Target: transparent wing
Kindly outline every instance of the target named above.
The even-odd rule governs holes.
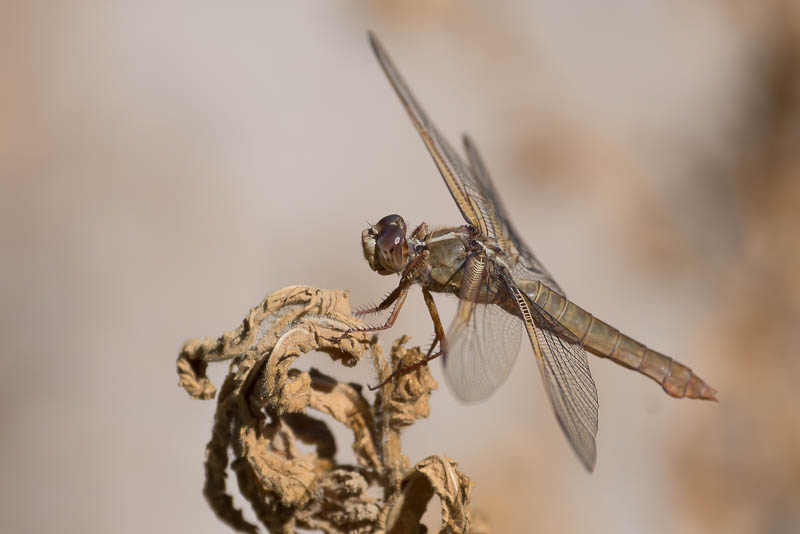
[[[442,345],[447,381],[458,397],[464,401],[475,401],[485,399],[506,379],[518,353],[521,336],[521,322],[496,305],[478,302],[494,285],[491,278],[497,270],[495,264],[488,261],[486,254],[480,253],[469,257],[464,263],[459,294],[460,299],[456,317]]]
[[[460,300],[459,311],[447,334],[448,348],[444,360],[445,376],[449,386],[459,399],[465,402],[473,402],[485,399],[507,378],[519,351],[522,335],[522,321],[496,305],[476,303]]]
[[[526,278],[540,280],[560,294],[564,293],[520,238],[512,226],[493,186],[489,175],[477,150],[471,140],[465,136],[464,142],[470,164],[466,164],[432,122],[416,99],[376,36],[370,32],[369,39],[377,59],[401,101],[434,160],[449,190],[465,220],[477,228],[483,236],[497,239],[503,249],[508,251],[507,243],[511,243],[519,253]]]
[[[463,142],[470,166],[475,177],[483,184],[484,194],[493,207],[492,211],[496,227],[501,229],[500,238],[507,238],[519,254],[519,259],[512,273],[516,277],[539,280],[552,289],[563,295],[566,295],[553,278],[520,237],[511,223],[503,204],[498,195],[485,165],[476,146],[470,137],[466,133],[463,137]],[[509,249],[505,244],[500,242],[504,249]]]
[[[430,120],[418,102],[375,35],[369,32],[369,41],[381,66],[427,147],[460,211],[467,222],[474,226],[486,237],[502,237],[502,227],[499,223],[490,194],[484,183],[476,178],[469,167],[447,141]]]
[[[536,355],[547,394],[558,421],[573,449],[588,470],[592,472],[596,458],[596,449],[595,438],[598,427],[598,400],[596,388],[588,364],[586,352],[578,340],[546,312],[538,307],[518,288],[508,279],[506,284],[514,297]]]

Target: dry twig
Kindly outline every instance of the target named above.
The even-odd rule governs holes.
[[[292,532],[297,528],[321,530],[326,533],[425,533],[420,521],[430,499],[436,494],[441,500],[441,533],[478,532],[470,527],[469,499],[472,483],[449,457],[433,455],[412,466],[401,450],[400,430],[429,414],[428,398],[437,385],[425,365],[382,386],[372,403],[365,398],[360,385],[342,383],[313,369],[307,373],[291,367],[297,358],[310,351],[319,351],[350,368],[369,350],[380,382],[390,375],[392,368],[409,365],[423,357],[418,348],[406,349],[407,336],[402,336],[392,345],[390,366],[372,334],[356,333],[339,340],[343,331],[364,325],[351,315],[346,292],[294,286],[273,293],[248,313],[240,327],[218,338],[191,339],[184,344],[177,362],[180,384],[194,399],[212,399],[217,391],[205,374],[209,362],[231,360],[230,369],[220,391],[211,439],[206,448],[204,495],[217,516],[236,531],[255,533],[258,529],[234,505],[225,481],[228,466],[236,475],[241,494],[248,500],[258,520],[271,532]],[[326,423],[308,414],[312,411],[328,414],[353,432],[353,450],[359,465],[342,465],[335,460],[336,443]],[[298,442],[313,446],[313,452],[301,452]],[[371,496],[368,488],[380,488],[382,497]]]

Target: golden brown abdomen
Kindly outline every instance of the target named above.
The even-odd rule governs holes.
[[[647,347],[620,332],[538,281],[525,281],[518,284],[533,301],[557,320],[581,342],[586,350],[646,375],[662,385],[665,391],[673,397],[681,398],[686,397],[712,400],[716,400],[716,391],[695,374],[690,368],[671,358]]]

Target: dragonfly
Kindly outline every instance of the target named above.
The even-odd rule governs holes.
[[[447,384],[461,401],[472,402],[486,399],[508,376],[515,361],[524,333],[530,341],[551,407],[564,434],[583,465],[591,472],[596,462],[596,436],[598,428],[598,395],[588,364],[587,351],[638,372],[658,382],[671,397],[716,400],[716,391],[685,365],[631,338],[572,302],[522,239],[511,223],[476,146],[468,136],[463,137],[466,162],[431,122],[376,36],[369,31],[369,41],[379,63],[433,159],[466,224],[433,230],[423,222],[409,233],[404,219],[398,214],[389,214],[362,231],[362,249],[371,269],[381,275],[399,274],[400,282],[380,303],[356,311],[361,316],[392,310],[383,325],[364,327],[361,331],[379,331],[392,327],[412,287],[419,284],[434,326],[435,338],[426,356],[414,368],[442,355]],[[455,294],[459,300],[455,317],[446,335],[432,293]],[[438,342],[439,352],[432,353]]]

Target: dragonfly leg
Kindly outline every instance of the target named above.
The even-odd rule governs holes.
[[[429,358],[438,340],[440,347],[440,353],[447,353],[447,343],[442,323],[432,295],[429,290],[423,287],[422,291],[424,299],[434,325],[435,334],[435,338],[425,358]]]
[[[384,380],[376,386],[368,386],[369,391],[374,391],[382,387],[396,377],[402,376],[419,368],[425,365],[434,359],[442,355],[441,351],[428,356],[408,366],[398,368],[394,371]]]
[[[401,285],[396,290],[398,294],[392,300],[396,302],[392,311],[387,320],[383,325],[360,328],[349,328],[336,340],[340,340],[346,337],[353,332],[372,332],[385,330],[392,327],[403,305],[408,293],[408,288]]]
[[[399,298],[400,294],[403,290],[403,286],[401,285],[394,290],[380,303],[376,306],[358,310],[353,313],[357,317],[359,317],[380,312],[386,309],[394,303]]]
[[[430,252],[426,250],[421,253],[413,260],[408,264],[403,272],[400,283],[396,289],[381,303],[374,308],[378,310],[388,308],[394,301],[395,303],[390,315],[384,325],[361,328],[351,328],[345,331],[338,339],[339,341],[354,332],[372,332],[385,330],[392,327],[403,305],[408,293],[410,286],[415,283],[420,274],[425,271]]]
[[[428,226],[424,221],[418,225],[410,235],[410,238],[415,239],[421,239],[427,234],[429,230]]]
[[[433,352],[440,340],[438,335],[437,333],[432,341],[426,353],[426,357],[430,356]]]
[[[434,324],[436,335],[425,357],[418,361],[408,366],[400,367],[395,370],[384,380],[376,386],[367,386],[372,391],[378,389],[396,377],[402,376],[419,368],[427,364],[434,359],[446,353],[447,342],[442,324],[432,295],[427,289],[423,287],[423,295],[430,314]],[[438,353],[432,354],[437,342],[439,342],[440,350]]]

